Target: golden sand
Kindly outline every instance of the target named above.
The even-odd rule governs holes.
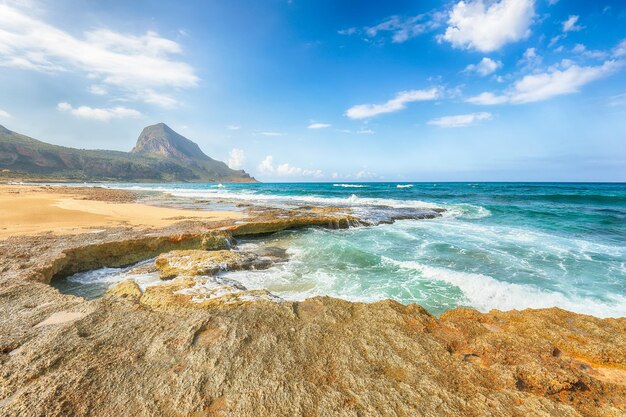
[[[182,220],[221,221],[242,218],[244,214],[232,211],[197,211],[159,207],[136,203],[84,200],[77,191],[76,195],[59,193],[39,185],[0,185],[0,239],[18,235],[29,235],[50,232],[61,234],[81,233],[92,230],[118,226],[147,227],[163,227]]]

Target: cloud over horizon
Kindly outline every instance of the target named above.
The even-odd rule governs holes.
[[[246,158],[245,152],[241,149],[237,148],[233,148],[229,154],[228,166],[233,169],[242,169],[245,162]]]
[[[267,175],[271,177],[306,177],[319,178],[323,177],[323,172],[318,169],[304,169],[290,165],[289,163],[286,163],[275,165],[272,155],[267,155],[258,166],[258,171],[263,175]]]

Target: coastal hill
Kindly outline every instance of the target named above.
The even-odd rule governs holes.
[[[129,152],[77,149],[49,144],[17,133],[0,126],[0,177],[11,178],[81,181],[121,181],[144,182],[255,182],[257,181],[244,171],[231,169],[223,162],[215,160],[204,154],[197,144],[179,134],[162,122],[143,129],[134,148]]]

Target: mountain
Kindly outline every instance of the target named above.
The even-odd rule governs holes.
[[[89,150],[70,148],[49,144],[11,131],[0,125],[0,177],[24,178],[81,181],[122,181],[145,182],[257,182],[246,171],[230,169],[225,163],[215,160],[204,154],[197,144],[179,134],[163,123],[144,128],[131,152],[124,152],[105,150]]]
[[[179,134],[163,123],[159,123],[154,125],[144,128],[139,137],[135,146],[130,152],[134,154],[164,158],[175,158],[186,161],[213,160],[203,153],[197,144]]]

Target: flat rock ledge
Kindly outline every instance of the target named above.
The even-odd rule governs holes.
[[[261,257],[253,253],[230,250],[215,250],[211,251],[201,250],[176,250],[160,255],[155,261],[156,268],[159,272],[161,279],[168,279],[180,276],[212,276],[223,271],[250,270],[260,270],[269,268],[273,264],[272,259],[265,257]]]
[[[182,222],[169,228],[155,230],[109,229],[103,232],[73,236],[41,236],[0,241],[0,416],[541,416],[623,416],[626,412],[626,319],[602,319],[555,309],[481,313],[468,309],[453,309],[437,319],[418,305],[405,306],[389,300],[366,305],[321,296],[301,302],[276,301],[269,293],[243,289],[210,276],[180,276],[144,292],[132,281],[112,287],[105,297],[90,301],[61,293],[47,284],[56,277],[99,267],[127,265],[174,250],[226,249],[237,236],[310,226],[347,227],[359,221],[339,212],[304,210],[259,215],[259,222],[225,223]]]

